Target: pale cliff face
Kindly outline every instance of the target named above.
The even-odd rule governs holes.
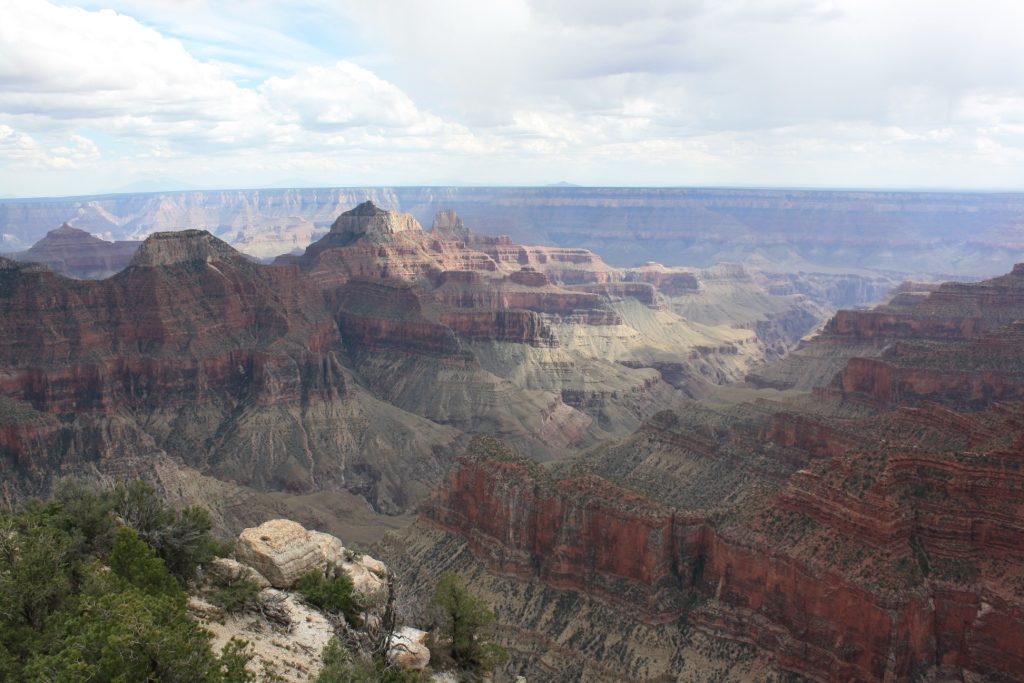
[[[353,209],[340,215],[331,228],[331,233],[342,235],[343,241],[353,241],[360,238],[381,239],[386,239],[398,233],[422,233],[422,227],[412,215],[390,211],[386,211],[376,206],[370,201],[366,201]]]

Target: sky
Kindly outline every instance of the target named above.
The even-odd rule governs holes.
[[[1024,189],[1024,3],[1017,0],[486,0],[121,0],[65,2],[5,0],[0,30],[0,196],[52,196],[135,190],[394,185],[543,185],[558,182],[599,185]]]

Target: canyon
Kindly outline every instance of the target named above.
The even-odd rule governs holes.
[[[69,247],[62,263],[99,272],[118,263],[97,257],[105,245],[132,246],[127,266],[106,278],[72,279],[38,263],[0,260],[0,435],[6,501],[46,492],[60,477],[113,478],[144,475],[181,498],[210,506],[224,528],[232,531],[277,510],[308,524],[350,524],[353,510],[367,539],[384,532],[390,521],[371,528],[379,515],[403,520],[442,478],[471,435],[492,434],[539,461],[558,459],[616,436],[627,436],[655,413],[743,377],[765,360],[783,355],[827,317],[829,307],[794,288],[773,293],[767,276],[738,267],[674,268],[651,264],[635,269],[615,268],[585,249],[517,245],[507,236],[484,236],[468,230],[454,211],[441,212],[427,231],[411,215],[385,211],[368,202],[339,215],[326,235],[302,252],[261,265],[203,229],[153,233],[138,245],[104,242],[66,225],[52,232],[28,254],[61,254],[61,245],[97,246],[99,251]],[[800,280],[829,288],[835,278],[806,275]]]
[[[871,310],[841,311],[805,349],[782,361],[789,364],[819,346],[846,360],[844,368],[810,393],[748,387],[745,400],[708,400],[653,415],[632,435],[550,464],[538,464],[495,440],[479,439],[470,444],[442,484],[422,506],[416,525],[385,543],[391,561],[415,578],[455,567],[496,604],[506,647],[515,654],[508,672],[551,680],[787,680],[786,675],[814,681],[1015,681],[1024,676],[1024,478],[1024,409],[1020,369],[1024,267],[978,284],[948,283]],[[879,351],[871,358],[856,356],[868,343]]]
[[[283,516],[375,548],[422,610],[440,574],[455,570],[497,610],[499,639],[512,655],[501,675],[556,681],[1013,681],[1024,677],[1024,402],[1024,264],[978,282],[898,282],[900,274],[855,264],[885,245],[886,219],[862,236],[854,255],[845,243],[807,268],[781,269],[823,247],[813,221],[843,210],[889,195],[736,191],[646,192],[676,217],[681,202],[714,202],[716,215],[765,227],[758,202],[780,221],[796,206],[804,217],[772,261],[757,257],[774,238],[741,230],[703,257],[742,253],[744,263],[626,261],[649,254],[604,236],[598,220],[586,238],[556,207],[613,204],[608,225],[632,215],[627,191],[544,191],[512,213],[522,235],[556,223],[566,232],[543,247],[507,234],[481,234],[489,204],[518,194],[371,190],[382,206],[355,192],[267,194],[230,244],[206,229],[152,232],[152,196],[134,197],[135,224],[99,200],[0,267],[0,496],[8,506],[70,477],[103,483],[134,477],[152,480],[172,503],[206,505],[224,535]],[[912,209],[872,205],[895,222],[920,211],[939,222],[974,207],[986,221],[1016,220],[1013,198],[923,194],[904,197]],[[243,234],[287,214],[316,216],[294,223],[318,238],[303,249],[284,249],[272,230],[264,263],[236,249]],[[251,193],[163,197],[166,220],[207,226],[215,206],[236,217]],[[905,248],[923,252],[904,272],[938,274],[936,254],[961,243],[952,229],[922,249],[909,231]],[[448,197],[471,206],[475,196],[482,213],[437,210],[427,230],[414,215],[380,207],[413,204],[421,211]],[[3,203],[5,216],[57,218],[71,200]],[[657,244],[692,234],[650,208]],[[978,230],[975,255],[990,265],[1017,249],[1005,240],[1003,253]],[[74,226],[106,227],[104,238],[145,238],[138,242],[101,240]],[[983,274],[969,259],[951,265],[955,276]],[[612,260],[583,246],[606,238]]]

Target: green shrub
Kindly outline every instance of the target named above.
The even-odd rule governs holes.
[[[152,548],[140,539],[132,528],[122,527],[116,533],[109,560],[111,569],[130,584],[151,595],[166,595],[184,600],[184,592]]]
[[[323,654],[323,667],[315,683],[423,683],[428,679],[425,672],[404,669],[400,667],[388,664],[383,655],[372,657],[353,654],[346,650],[337,639],[332,639],[325,648]]]
[[[217,668],[210,677],[215,683],[250,683],[256,681],[256,676],[246,668],[253,656],[249,642],[232,637],[222,648]],[[272,678],[264,677],[268,682]]]
[[[209,596],[211,602],[229,613],[241,612],[256,605],[258,601],[258,596],[261,590],[260,586],[252,580],[246,579],[238,579],[227,584],[216,588]]]
[[[51,516],[55,526],[69,533],[79,554],[96,557],[109,552],[119,525],[113,513],[114,499],[114,491],[99,491],[77,480],[70,479],[60,482],[55,488],[53,496],[47,508],[47,514]]]
[[[308,603],[324,612],[342,615],[349,624],[356,626],[361,622],[360,614],[363,610],[363,606],[356,595],[351,578],[343,572],[329,579],[320,571],[313,571],[303,575],[295,584],[295,588]]]
[[[25,670],[25,681],[136,681],[157,680],[171,682],[199,681],[216,669],[216,660],[209,646],[209,637],[190,620],[182,602],[169,595],[151,594],[132,586],[123,590],[98,596],[86,596],[76,605],[54,615],[54,649],[31,658]]]
[[[0,514],[0,681],[156,681],[208,683],[245,683],[253,679],[244,668],[250,657],[243,645],[237,642],[216,655],[210,647],[211,635],[188,617],[184,592],[154,549],[131,528],[117,525],[113,493],[96,493],[78,485],[62,488],[51,503],[29,502],[13,513]]]
[[[212,522],[208,512],[202,508],[188,507],[177,511],[159,499],[153,487],[141,481],[135,481],[114,490],[114,510],[126,524],[134,529],[140,538],[153,548],[172,574],[183,583],[193,578],[197,567],[208,562],[214,557],[224,552],[224,545],[211,536]]]

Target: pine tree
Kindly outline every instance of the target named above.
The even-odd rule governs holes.
[[[480,672],[490,670],[507,661],[507,651],[492,642],[487,628],[495,619],[494,614],[482,600],[470,592],[459,575],[452,572],[445,572],[440,579],[430,603],[441,610],[441,631],[450,641],[451,656],[457,665],[470,672]]]

